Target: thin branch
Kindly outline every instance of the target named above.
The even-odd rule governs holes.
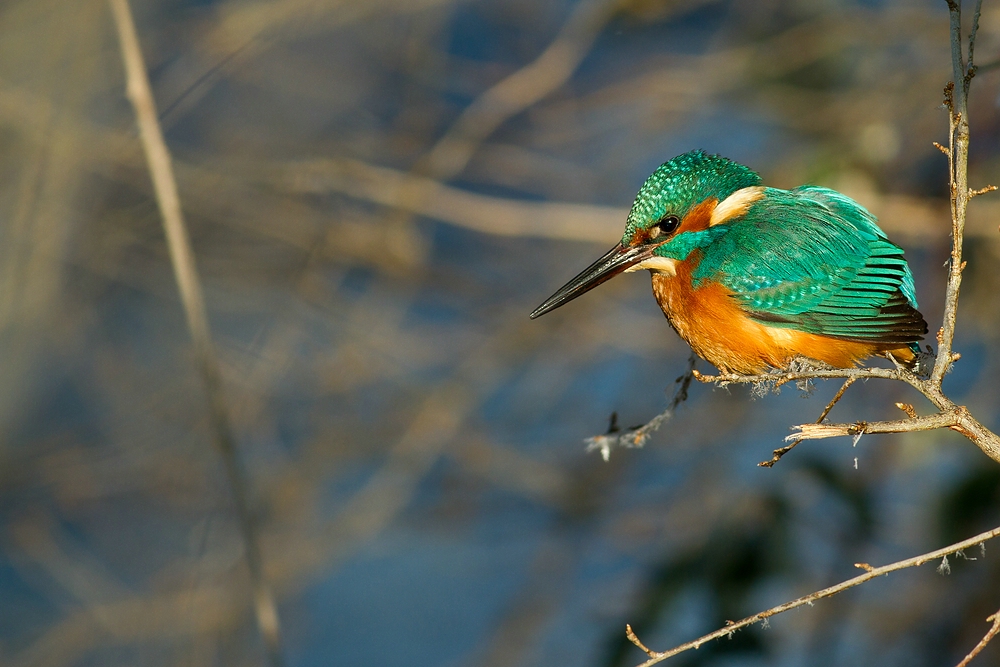
[[[820,439],[843,436],[860,436],[866,434],[877,434],[898,433],[931,430],[948,427],[957,427],[960,423],[960,414],[956,411],[951,413],[941,412],[926,416],[907,419],[871,422],[860,421],[852,424],[805,424],[792,426],[800,432],[786,437],[786,440],[793,440]]]
[[[656,653],[644,645],[642,641],[638,637],[630,625],[626,623],[626,636],[633,644],[652,657],[655,656]]]
[[[1000,535],[1000,526],[968,539],[925,554],[879,567],[867,566],[865,574],[856,577],[835,585],[771,608],[735,622],[729,622],[726,626],[692,641],[663,652],[650,652],[650,659],[643,663],[638,667],[648,667],[671,657],[692,649],[698,649],[707,642],[731,635],[739,629],[747,627],[781,613],[806,605],[812,605],[815,601],[832,596],[878,577],[900,570],[922,565],[929,562],[938,560],[963,550],[983,543]]]
[[[931,374],[931,382],[939,388],[952,362],[952,347],[957,314],[959,293],[964,265],[962,260],[963,238],[968,203],[971,197],[968,182],[968,151],[969,147],[968,94],[974,70],[973,54],[981,7],[981,0],[977,0],[972,29],[969,38],[969,63],[963,62],[961,31],[961,1],[948,0],[950,16],[953,75],[953,82],[945,90],[945,102],[949,112],[949,168],[951,192],[952,230],[952,246],[945,300],[945,306],[942,326],[938,334],[938,355]]]
[[[939,427],[948,427],[959,432],[969,439],[995,461],[1000,462],[1000,437],[974,418],[965,407],[958,405],[949,399],[932,379],[924,380],[904,369],[862,368],[777,371],[749,376],[722,373],[710,377],[693,370],[693,377],[700,382],[713,383],[723,386],[730,384],[751,384],[778,387],[789,382],[812,379],[846,378],[865,379],[875,378],[902,381],[918,390],[938,409],[939,413],[922,419],[941,418]],[[843,433],[844,429],[856,428],[858,424],[848,425],[827,425],[840,428],[838,435],[856,435],[856,433]],[[908,420],[915,428],[903,430],[925,430],[920,426],[926,422]],[[887,424],[891,422],[872,422],[868,427],[877,428],[876,424]],[[805,425],[805,429],[817,429],[816,424]],[[870,430],[865,432],[903,432],[893,430],[885,431]],[[834,437],[832,433],[817,437]],[[824,433],[821,429],[814,433]]]
[[[141,138],[163,223],[170,256],[198,365],[209,401],[209,411],[216,445],[222,457],[229,481],[243,539],[253,594],[255,617],[272,665],[278,667],[283,664],[280,635],[280,623],[273,595],[264,577],[257,527],[249,507],[247,474],[239,457],[224,394],[221,375],[213,344],[201,287],[173,173],[170,155],[162,134],[128,0],[109,0],[120,42],[127,80],[127,94],[135,110]]]
[[[693,371],[694,379],[704,383],[712,383],[721,386],[732,384],[772,384],[777,387],[794,381],[813,379],[849,378],[865,380],[874,378],[903,381],[909,384],[919,383],[920,379],[907,371],[874,367],[864,368],[826,368],[811,370],[792,370],[784,371],[780,370],[754,375],[743,375],[728,373],[720,373],[714,376],[705,375],[697,371]]]
[[[826,418],[832,409],[843,396],[848,388],[858,379],[854,377],[849,377],[828,404],[817,419],[816,424],[821,424]],[[786,454],[803,441],[805,438],[801,437],[797,437],[788,445],[775,449],[770,460],[758,463],[758,467],[766,467],[770,468]]]
[[[986,619],[987,623],[992,621],[992,627],[977,645],[963,659],[956,667],[967,667],[971,660],[977,656],[985,647],[1000,631],[1000,610]]]
[[[974,49],[980,21],[981,13],[982,0],[976,0],[976,5],[973,17],[973,22],[970,33],[968,51],[968,61],[966,71],[963,79],[966,97],[968,94],[971,80],[977,72],[977,67],[974,63]]]
[[[616,415],[612,419],[612,424],[608,433],[586,439],[587,451],[599,450],[604,460],[608,461],[612,450],[617,447],[636,448],[643,447],[651,435],[664,423],[672,418],[676,409],[688,396],[688,392],[691,382],[696,376],[697,372],[694,368],[697,360],[696,354],[692,353],[688,361],[688,367],[684,374],[677,378],[676,382],[678,386],[672,399],[667,408],[640,427],[631,428],[620,433],[615,423]]]

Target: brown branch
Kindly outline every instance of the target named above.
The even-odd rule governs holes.
[[[722,373],[712,376],[703,374],[697,371],[693,373],[695,379],[703,383],[711,383],[723,386],[730,384],[772,384],[777,387],[794,381],[813,379],[852,378],[856,380],[877,379],[899,380],[912,384],[921,380],[907,371],[874,367],[865,368],[827,368],[811,370],[801,370],[775,371],[754,375],[742,375],[730,373]]]
[[[987,622],[992,621],[993,625],[979,643],[970,651],[956,667],[967,667],[971,660],[977,656],[985,647],[1000,631],[1000,610],[986,619]]]
[[[951,413],[941,412],[926,416],[907,419],[871,422],[860,421],[852,424],[805,424],[792,426],[800,432],[789,436],[785,440],[820,439],[843,436],[859,436],[867,434],[879,434],[909,432],[931,430],[947,427],[957,427],[960,423],[960,416],[957,410]]]
[[[968,184],[968,154],[970,138],[968,115],[968,96],[972,77],[975,72],[974,49],[981,8],[982,0],[977,0],[968,47],[969,55],[967,63],[963,61],[961,27],[961,1],[948,0],[951,31],[953,81],[945,90],[945,103],[949,113],[949,168],[951,192],[952,232],[952,247],[946,291],[943,323],[938,335],[939,349],[930,380],[939,389],[944,376],[953,361],[952,348],[957,315],[959,293],[964,265],[962,260],[963,240],[968,202],[974,196]]]
[[[771,608],[735,622],[729,622],[726,626],[692,641],[663,652],[649,652],[650,658],[638,667],[648,667],[671,657],[692,649],[697,649],[709,641],[732,635],[737,630],[764,621],[772,616],[806,605],[812,605],[815,601],[832,596],[878,577],[900,570],[918,566],[940,559],[974,546],[979,545],[1000,535],[1000,526],[968,539],[931,552],[879,567],[872,567],[866,564],[858,564],[867,571],[863,574],[835,585]]]
[[[128,0],[109,0],[120,42],[127,80],[127,95],[135,110],[141,138],[162,219],[171,261],[193,345],[196,361],[205,386],[215,443],[222,457],[231,489],[245,548],[245,555],[250,575],[256,620],[272,665],[278,667],[283,664],[280,635],[280,623],[272,592],[265,579],[256,523],[249,507],[247,474],[239,457],[223,389],[222,379],[212,340],[205,304],[172,168],[170,154],[164,140]]]
[[[797,371],[778,371],[750,376],[722,373],[710,377],[693,370],[693,377],[700,382],[713,383],[723,386],[730,384],[748,384],[780,386],[789,382],[813,379],[845,378],[866,379],[885,379],[905,382],[923,394],[938,410],[937,414],[913,420],[902,420],[898,422],[874,422],[867,425],[871,429],[878,429],[880,425],[909,423],[913,428],[898,430],[869,430],[864,432],[873,433],[882,432],[886,433],[901,432],[908,430],[926,430],[924,425],[932,421],[940,425],[932,428],[948,427],[963,434],[994,460],[1000,462],[1000,436],[994,433],[973,417],[966,408],[951,401],[933,379],[924,380],[904,369],[870,368],[822,369]],[[832,437],[836,435],[857,435],[857,425],[828,425],[823,428],[836,427],[840,430],[836,433],[818,429],[816,424],[804,425],[805,429],[818,434],[829,433],[812,437]],[[845,429],[855,429],[850,434]]]
[[[638,637],[630,625],[626,623],[626,636],[632,643],[643,651],[652,658],[656,653],[644,645],[642,641]]]

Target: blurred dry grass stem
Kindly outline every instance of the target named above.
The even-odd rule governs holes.
[[[563,84],[570,78],[588,52],[602,28],[613,15],[620,0],[582,0],[577,3],[557,36],[533,62],[503,79],[476,98],[462,113],[415,168],[418,173],[446,181],[462,172],[481,143],[492,134],[504,121],[531,106]]]
[[[203,379],[216,445],[223,459],[243,537],[252,590],[256,619],[271,664],[275,667],[283,665],[279,620],[273,594],[265,577],[256,523],[250,505],[247,474],[239,455],[226,401],[218,362],[212,341],[203,295],[171,165],[170,155],[163,138],[128,0],[109,0],[119,37],[126,74],[128,98],[133,104],[167,240],[170,256],[194,348],[195,360]]]

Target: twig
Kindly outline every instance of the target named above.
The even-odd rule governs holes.
[[[1000,462],[1000,437],[974,418],[965,407],[957,405],[944,394],[940,386],[931,379],[924,380],[904,369],[871,368],[825,369],[802,371],[779,371],[749,376],[722,373],[710,377],[693,370],[693,378],[701,382],[714,383],[723,386],[730,384],[772,384],[777,387],[789,382],[810,379],[848,378],[861,379],[876,378],[903,381],[919,391],[939,410],[937,414],[915,420],[904,420],[913,427],[899,430],[868,430],[869,433],[891,433],[909,430],[926,430],[924,426],[928,420],[939,419],[938,425],[932,428],[948,427],[963,434],[995,461]],[[836,435],[856,435],[859,423],[850,425],[834,425],[818,428],[816,424],[804,425],[815,434],[826,433],[822,428],[838,427],[839,431]],[[867,425],[870,429],[878,429],[884,425],[904,422],[873,422]],[[813,437],[833,437],[834,433],[819,435]],[[853,431],[845,434],[844,429]]]
[[[603,460],[608,461],[612,450],[616,447],[637,448],[643,447],[651,435],[664,423],[672,418],[678,405],[687,399],[689,387],[697,372],[694,368],[697,358],[692,352],[688,362],[688,367],[684,374],[677,378],[678,386],[671,401],[665,410],[651,419],[644,425],[619,432],[615,424],[616,416],[613,416],[612,425],[608,433],[588,438],[586,451],[600,450]]]
[[[626,624],[626,637],[636,646],[652,657],[656,653],[644,645],[634,632],[630,624]]]
[[[974,50],[981,14],[982,0],[976,0],[976,5],[973,17],[973,22],[970,33],[968,49],[969,55],[967,68],[963,79],[966,97],[968,95],[971,79],[976,73],[978,68],[974,63]]]
[[[283,664],[280,635],[280,623],[273,595],[264,577],[257,527],[249,507],[247,474],[239,457],[224,394],[221,375],[214,349],[204,301],[171,164],[171,160],[160,126],[128,0],[109,0],[119,37],[127,79],[127,94],[135,110],[141,138],[164,226],[170,257],[193,344],[196,362],[202,376],[209,402],[209,411],[216,445],[222,457],[229,481],[243,539],[253,594],[255,617],[272,665],[278,667]]]
[[[993,625],[982,639],[963,659],[956,667],[966,667],[985,647],[1000,631],[1000,610],[986,619],[987,622],[992,621]]]
[[[651,658],[638,667],[648,667],[671,657],[692,649],[697,649],[707,642],[727,636],[740,629],[765,620],[773,616],[801,606],[813,604],[817,600],[832,596],[883,575],[896,571],[925,564],[942,558],[1000,536],[1000,526],[968,539],[925,554],[879,567],[866,566],[866,573],[835,585],[771,608],[738,621],[729,623],[724,627],[664,652],[649,652]]]
[[[957,410],[951,413],[941,412],[926,416],[901,420],[895,420],[871,422],[860,421],[852,424],[805,424],[792,426],[800,432],[787,437],[786,440],[821,439],[842,436],[857,436],[867,434],[875,434],[898,433],[931,430],[947,427],[957,427],[960,423],[961,416]]]
[[[978,189],[970,189],[969,194],[970,198],[982,195],[997,190],[999,186],[992,185],[988,185]]]
[[[816,424],[821,424],[825,419],[836,404],[843,396],[848,388],[856,381],[857,377],[849,377],[828,404],[817,419]],[[786,454],[803,441],[805,438],[801,437],[797,437],[788,445],[775,449],[770,460],[758,463],[758,467],[766,467],[770,468]]]
[[[741,375],[729,373],[721,373],[714,376],[706,375],[694,370],[694,379],[704,383],[711,383],[723,386],[730,384],[765,384],[772,383],[776,386],[780,386],[790,382],[808,379],[854,378],[855,380],[875,378],[879,379],[900,380],[911,384],[921,381],[914,375],[906,371],[873,367],[865,368],[834,368],[803,371],[776,371],[754,375]]]
[[[968,115],[968,97],[971,80],[975,73],[974,50],[982,0],[977,0],[972,28],[969,38],[969,58],[967,63],[963,61],[961,30],[961,1],[948,0],[951,30],[953,81],[945,90],[945,102],[949,112],[949,168],[951,191],[952,233],[952,247],[946,291],[943,323],[938,335],[939,349],[930,380],[939,389],[944,376],[952,362],[952,347],[957,314],[959,293],[964,265],[962,260],[963,238],[968,203],[972,196],[968,183],[968,153],[970,137]]]

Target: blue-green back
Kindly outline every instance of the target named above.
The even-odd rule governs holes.
[[[846,196],[826,188],[805,186],[789,191],[767,188],[764,196],[741,217],[726,224],[729,231],[702,249],[703,256],[693,276],[696,285],[706,280],[718,281],[732,291],[751,315],[774,326],[791,327],[813,333],[849,339],[891,342],[916,340],[926,327],[918,312],[912,276],[900,248],[888,240],[870,213]]]

